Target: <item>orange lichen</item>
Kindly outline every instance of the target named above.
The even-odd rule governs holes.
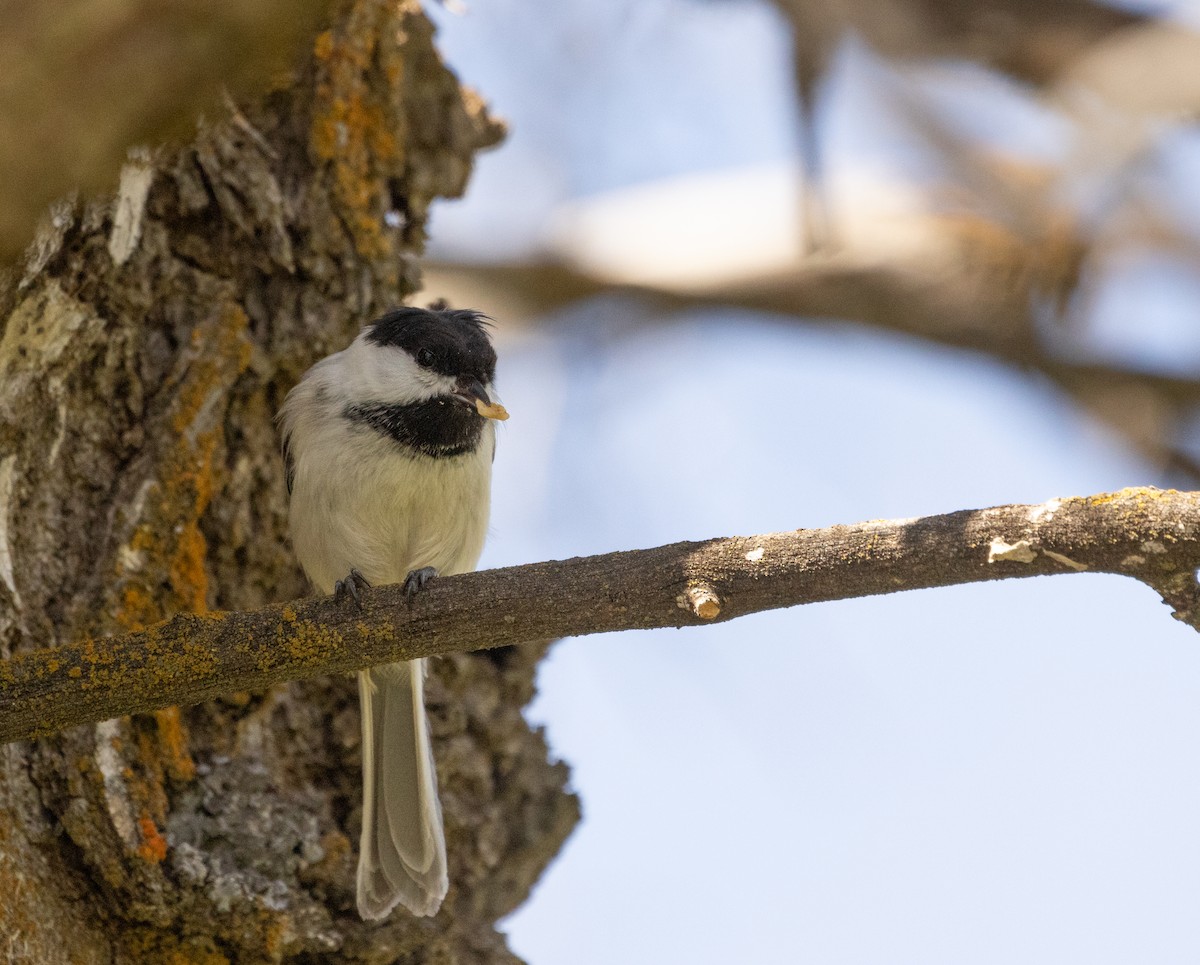
[[[171,416],[172,429],[179,435],[178,444],[165,460],[160,486],[158,508],[159,526],[144,525],[135,536],[134,548],[148,552],[153,557],[167,562],[167,578],[176,598],[169,609],[203,612],[207,605],[208,584],[205,563],[207,544],[198,524],[219,485],[216,455],[221,439],[219,428],[201,429],[197,424],[217,394],[250,364],[251,347],[246,337],[248,319],[242,307],[232,302],[223,306],[213,328],[193,330],[193,341],[200,354],[190,367]],[[140,614],[143,625],[151,620]]]
[[[151,965],[230,965],[230,959],[214,947],[210,936],[182,936],[157,929],[125,927],[121,934],[122,960],[141,962]]]
[[[180,434],[194,428],[198,417],[211,400],[214,392],[219,390],[230,381],[230,375],[241,374],[249,364],[251,348],[246,336],[248,319],[243,309],[233,301],[223,305],[215,326],[210,329],[196,328],[192,334],[193,345],[198,351],[198,356],[190,365],[185,383],[181,386],[172,415],[172,427]]]
[[[186,731],[183,725],[178,707],[168,707],[154,712],[160,746],[168,775],[178,781],[189,781],[195,777],[196,767],[187,747]]]
[[[398,122],[390,105],[381,102],[368,77],[378,57],[373,31],[336,35],[328,31],[318,37],[314,49],[320,68],[309,138],[311,153],[331,166],[333,192],[353,236],[356,249],[366,258],[386,257],[393,243],[381,223],[387,204],[386,174],[402,159],[402,141],[397,135]],[[388,81],[403,76],[403,67],[393,58],[380,57]],[[392,82],[388,88],[394,91],[399,88]]]
[[[174,554],[170,562],[169,575],[172,587],[178,596],[184,599],[189,610],[200,612],[207,607],[207,572],[205,566],[207,543],[197,523],[192,520],[181,529]]]
[[[263,948],[269,960],[281,960],[286,949],[287,940],[291,933],[290,925],[286,918],[272,915],[264,922],[263,937]]]
[[[173,640],[168,646],[153,625],[172,612],[204,612],[208,596],[207,545],[200,523],[221,484],[223,441],[218,401],[250,361],[251,347],[246,335],[249,320],[241,307],[232,301],[219,307],[214,319],[193,328],[190,341],[191,358],[169,417],[169,447],[160,460],[161,473],[143,503],[142,515],[127,540],[128,551],[119,557],[117,583],[109,620],[122,630],[145,630],[144,643],[152,675],[150,687],[165,685],[213,661],[206,649]],[[187,730],[178,707],[132,718],[134,740],[124,752],[128,763],[121,772],[139,820],[140,844],[134,849],[137,856],[149,862],[162,862],[168,846],[159,831],[168,811],[167,782],[193,781],[197,770],[189,752]],[[80,665],[70,671],[95,683],[112,684],[111,653],[104,642],[88,641],[80,651]]]
[[[139,831],[142,841],[137,850],[138,856],[149,863],[161,863],[166,857],[168,848],[166,840],[162,836],[156,824],[147,812],[143,811],[140,815],[138,821]]]
[[[167,812],[168,799],[165,789],[165,769],[156,725],[152,724],[152,717],[133,718],[135,742],[130,755],[130,763],[134,771],[134,777],[125,784],[130,798],[140,811],[156,821],[164,822]]]
[[[314,55],[318,60],[327,61],[331,56],[334,49],[334,44],[332,32],[327,30],[320,33],[315,39],[313,49]]]
[[[129,582],[122,589],[120,607],[115,616],[119,625],[128,630],[136,630],[159,618],[161,612],[159,606],[142,584]]]

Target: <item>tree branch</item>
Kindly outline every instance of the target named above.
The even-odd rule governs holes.
[[[1155,588],[1179,619],[1200,630],[1200,494],[1144,489],[927,517],[694,542],[480,572],[436,581],[410,603],[396,585],[369,592],[361,610],[325,597],[240,612],[183,614],[139,632],[19,655],[0,664],[0,743],[24,739],[74,725],[173,705],[195,703],[232,691],[255,690],[296,678],[351,671],[386,662],[516,644],[530,640],[641,628],[692,626],[787,606],[982,581],[1088,571],[1126,575]]]

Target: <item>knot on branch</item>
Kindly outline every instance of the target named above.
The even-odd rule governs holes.
[[[684,595],[677,599],[677,604],[682,609],[688,609],[697,617],[703,620],[713,620],[721,613],[721,600],[716,591],[707,583],[698,582],[690,585]]]

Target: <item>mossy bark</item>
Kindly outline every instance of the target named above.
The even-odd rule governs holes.
[[[0,286],[0,644],[3,654],[147,625],[175,612],[246,608],[307,593],[286,541],[284,486],[273,417],[285,392],[315,359],[345,344],[360,324],[414,292],[429,203],[462,192],[476,151],[498,141],[503,130],[436,57],[430,25],[414,1],[347,0],[288,84],[200,129],[190,145],[143,154],[126,166],[116,198],[56,205],[26,259]],[[359,805],[357,712],[352,679],[322,679],[73,730],[0,750],[0,959],[43,962],[510,961],[494,921],[520,904],[579,816],[562,765],[550,763],[543,738],[522,720],[540,647],[437,660],[428,690],[451,854],[451,893],[441,914],[428,922],[399,913],[378,927],[359,922],[353,906],[353,860]]]

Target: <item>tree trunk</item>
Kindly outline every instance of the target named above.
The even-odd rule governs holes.
[[[413,293],[430,201],[462,192],[476,150],[498,142],[503,130],[440,62],[432,47],[432,29],[414,0],[349,0],[289,85],[201,130],[188,147],[131,158],[116,199],[56,205],[21,269],[0,282],[0,647],[4,654],[140,627],[176,612],[243,608],[307,593],[285,535],[285,492],[273,417],[287,389],[316,358],[344,345],[363,322]],[[351,677],[298,682],[190,708],[115,720],[3,748],[0,784],[0,959],[40,962],[513,961],[493,923],[520,904],[579,817],[563,765],[549,763],[544,739],[522,720],[541,645],[436,660],[428,691],[451,858],[451,892],[441,914],[427,921],[398,912],[382,925],[365,926],[354,911],[353,873],[360,808],[358,711]]]

